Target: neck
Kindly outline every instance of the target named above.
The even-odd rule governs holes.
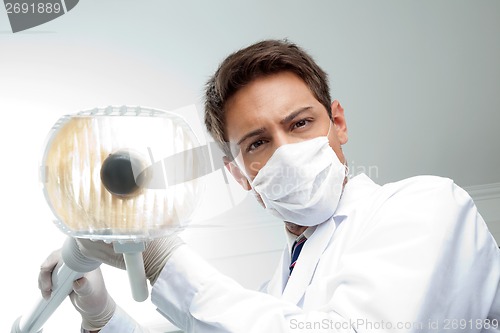
[[[289,232],[297,236],[301,235],[308,227],[304,226],[300,226],[290,222],[285,222],[286,227]]]

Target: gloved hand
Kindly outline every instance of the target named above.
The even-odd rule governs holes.
[[[82,327],[87,330],[94,331],[102,329],[112,317],[116,308],[116,303],[108,293],[106,289],[102,275],[100,268],[85,274],[81,279],[75,281],[73,285],[73,291],[70,295],[70,299],[74,306],[80,313],[82,317]]]
[[[71,302],[81,315],[83,328],[90,331],[96,331],[102,329],[111,318],[115,312],[116,306],[115,302],[107,292],[100,268],[85,274],[84,276],[73,283],[73,291],[70,295]],[[60,250],[56,250],[50,255],[41,266],[38,282],[42,295],[45,299],[49,298],[51,294],[52,282],[52,272],[60,260],[62,260]]]
[[[164,266],[175,250],[184,243],[181,238],[176,233],[147,242],[145,250],[143,253],[144,266],[146,275],[152,286],[154,284]],[[125,269],[125,265],[123,255],[115,253],[112,243],[106,243],[102,241],[93,241],[86,239],[77,239],[77,243],[82,254],[87,257],[118,268]]]

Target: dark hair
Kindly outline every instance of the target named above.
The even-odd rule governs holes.
[[[216,72],[207,82],[205,93],[205,124],[208,131],[227,156],[231,156],[231,153],[225,131],[225,118],[224,111],[225,103],[240,89],[258,77],[286,71],[292,72],[301,78],[307,85],[315,97],[325,108],[331,119],[331,111],[330,107],[331,101],[327,75],[302,48],[286,40],[265,40],[249,46],[229,55],[220,65]]]

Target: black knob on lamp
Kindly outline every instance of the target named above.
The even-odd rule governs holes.
[[[141,179],[142,177],[134,178],[134,170],[141,170],[142,163],[141,159],[131,154],[127,151],[123,151],[110,154],[104,161],[102,164],[100,174],[101,181],[105,188],[112,194],[121,197],[131,197],[138,193],[141,188],[142,183]]]

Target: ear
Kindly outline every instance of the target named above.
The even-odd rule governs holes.
[[[224,164],[226,168],[231,174],[236,181],[241,185],[244,190],[248,191],[252,188],[249,182],[243,173],[233,160],[230,159],[226,156],[224,156],[223,159]]]
[[[345,144],[348,140],[347,129],[344,113],[344,109],[343,108],[338,100],[334,100],[331,105],[331,109],[332,117],[337,136],[341,145]]]

